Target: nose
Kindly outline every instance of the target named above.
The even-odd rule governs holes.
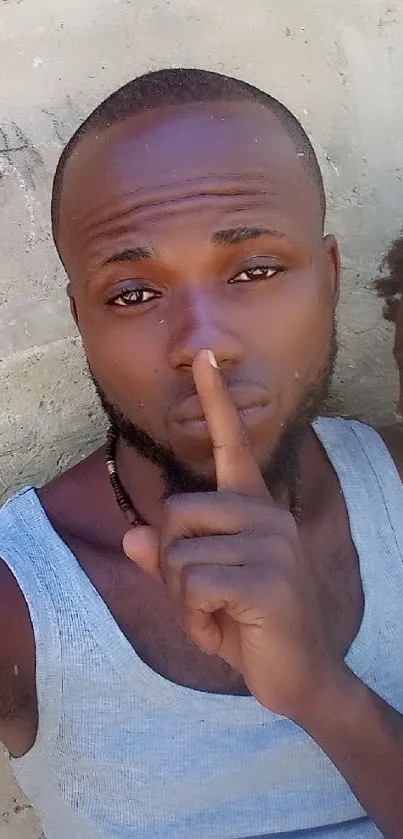
[[[197,291],[176,305],[174,321],[174,325],[168,347],[168,363],[172,369],[190,372],[196,354],[203,349],[208,349],[212,350],[221,369],[228,369],[239,364],[242,360],[244,355],[242,342],[235,332],[233,323],[229,327],[228,320],[228,306],[225,314],[223,302],[216,304],[208,297]]]

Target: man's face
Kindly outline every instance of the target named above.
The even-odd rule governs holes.
[[[270,112],[254,105],[217,103],[205,105],[172,107],[145,113],[83,140],[66,168],[60,222],[60,246],[70,281],[70,292],[92,374],[106,402],[130,425],[142,430],[195,474],[209,478],[213,473],[212,451],[192,377],[192,362],[197,351],[211,348],[247,427],[254,453],[263,468],[292,421],[321,386],[333,351],[335,303],[338,285],[338,253],[333,238],[323,239],[318,192],[284,128]]]

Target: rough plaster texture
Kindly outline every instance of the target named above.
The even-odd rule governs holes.
[[[240,75],[279,96],[299,115],[315,141],[323,167],[330,200],[328,228],[334,230],[341,240],[344,260],[344,281],[340,313],[341,355],[335,401],[342,399],[347,409],[379,420],[392,421],[396,379],[391,359],[391,336],[370,286],[383,250],[403,220],[403,148],[401,115],[403,110],[403,7],[399,0],[353,0],[349,3],[326,0],[221,0],[58,0],[0,0],[0,214],[1,248],[0,279],[0,498],[27,481],[40,482],[85,454],[100,439],[100,417],[86,379],[79,344],[66,304],[63,273],[51,246],[48,211],[51,176],[62,145],[87,111],[110,91],[139,72],[164,65],[199,65]],[[41,832],[26,804],[10,781],[5,763],[0,770],[0,834],[3,839],[38,839]]]

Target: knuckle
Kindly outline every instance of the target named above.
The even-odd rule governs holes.
[[[282,508],[276,508],[275,512],[277,528],[279,535],[292,541],[298,535],[298,530],[296,522],[293,515],[289,510]]]
[[[184,550],[186,546],[181,539],[170,543],[165,549],[163,558],[164,564],[171,573],[180,573],[189,560],[189,552]]]
[[[164,523],[165,531],[172,539],[176,534],[181,535],[182,529],[186,528],[186,523],[188,518],[189,502],[189,497],[186,493],[181,495],[172,495],[166,500],[164,509],[165,515],[165,521]]]
[[[165,504],[165,510],[168,516],[174,516],[183,508],[184,504],[184,500],[183,496],[179,495],[171,495],[166,499]]]
[[[205,575],[200,570],[193,567],[186,567],[183,572],[183,593],[185,605],[191,608],[197,608],[203,605],[208,598],[210,589]]]
[[[216,591],[220,584],[220,568],[211,566],[191,566],[184,568],[184,584],[187,601],[193,604],[193,605],[211,596],[212,592]]]

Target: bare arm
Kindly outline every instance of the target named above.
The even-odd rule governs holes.
[[[401,839],[403,835],[403,716],[391,707],[365,685],[349,669],[345,668],[340,672],[340,679],[331,686],[328,692],[309,713],[309,718],[299,722],[328,755],[344,777],[364,809],[388,839]],[[395,427],[382,430],[382,435],[391,453],[403,482],[403,430]]]
[[[37,717],[35,679],[35,647],[33,631],[27,605],[15,579],[5,564],[0,559],[0,739],[15,757],[24,754],[32,745],[36,737]]]
[[[346,668],[338,681],[310,714],[310,718],[303,721],[303,727],[327,754],[343,776],[366,812],[388,839],[402,839],[403,833],[403,717],[388,705],[367,687]]]

